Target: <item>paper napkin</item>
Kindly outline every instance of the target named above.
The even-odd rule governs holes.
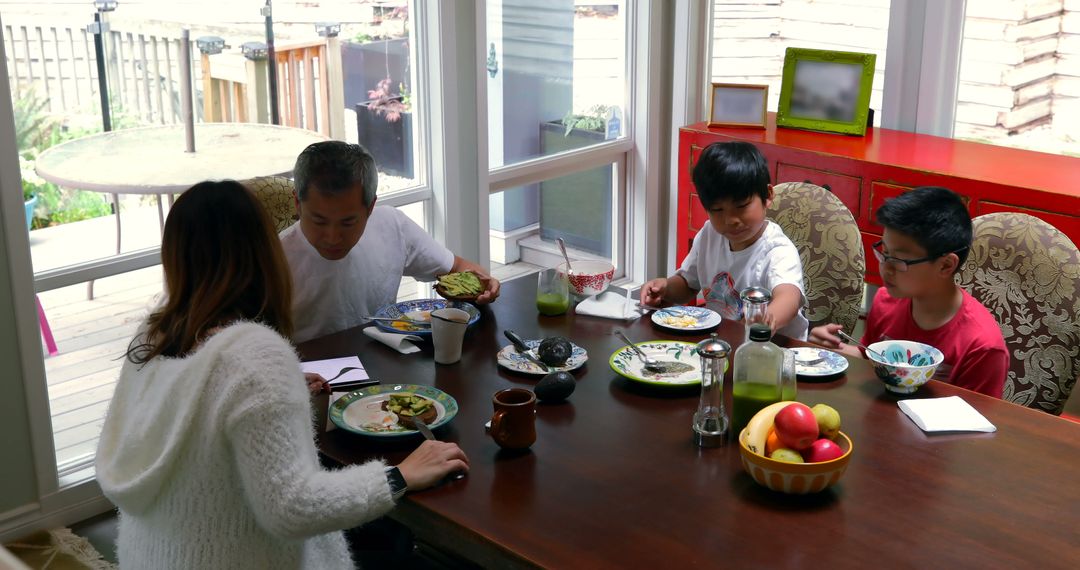
[[[368,336],[403,354],[415,353],[420,351],[419,347],[409,341],[421,341],[420,337],[413,335],[405,335],[383,331],[373,326],[363,329],[363,333]]]
[[[628,297],[624,297],[612,291],[608,291],[594,297],[583,300],[576,307],[574,311],[578,314],[614,319],[631,320],[639,318],[642,314],[636,301],[630,301]]]
[[[939,398],[910,400],[903,400],[898,403],[900,409],[925,432],[958,431],[995,432],[996,427],[964,400],[958,396],[951,396]]]

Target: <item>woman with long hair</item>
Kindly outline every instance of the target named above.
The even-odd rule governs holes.
[[[428,440],[395,468],[377,460],[335,471],[321,469],[313,442],[312,411],[297,356],[286,338],[291,333],[291,284],[280,243],[262,206],[240,183],[226,181],[198,183],[179,197],[166,220],[161,249],[165,294],[162,304],[147,318],[130,345],[102,431],[97,456],[97,478],[106,496],[120,508],[118,555],[123,568],[353,568],[341,529],[355,527],[389,512],[402,491],[428,488],[453,471],[468,471],[467,458],[456,444]]]

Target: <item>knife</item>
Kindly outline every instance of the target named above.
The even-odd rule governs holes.
[[[430,440],[436,440],[436,438],[428,426],[424,422],[423,420],[418,417],[414,417],[412,420],[415,428],[423,435],[425,439]]]
[[[509,329],[504,330],[504,335],[511,341],[517,352],[533,363],[537,365],[545,372],[550,372],[550,367],[531,354],[527,345],[523,339],[513,331]]]

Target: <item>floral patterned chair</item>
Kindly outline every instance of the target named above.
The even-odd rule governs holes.
[[[806,313],[811,328],[825,323],[839,323],[848,331],[853,331],[859,316],[863,298],[863,283],[866,267],[860,231],[848,208],[830,192],[814,184],[793,182],[774,185],[774,200],[767,215],[780,226],[799,250],[804,272],[804,286],[807,300]]]
[[[253,192],[269,213],[276,230],[279,232],[287,228],[295,222],[298,218],[292,181],[288,178],[277,176],[268,176],[242,181],[241,183]]]
[[[1020,213],[991,213],[973,219],[974,233],[972,249],[958,276],[958,283],[987,307],[999,322],[1011,359],[1002,399],[1060,416],[1080,373],[1080,251],[1062,232],[1038,218]]]

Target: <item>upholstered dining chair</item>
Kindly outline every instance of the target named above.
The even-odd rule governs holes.
[[[1080,374],[1080,250],[1063,233],[1039,218],[1019,213],[990,213],[973,219],[974,236],[971,251],[957,278],[959,284],[988,308],[998,321],[1010,355],[1010,365],[1002,399],[1059,416]]]
[[[853,331],[859,316],[863,298],[863,283],[866,266],[860,231],[849,209],[827,189],[808,183],[789,182],[774,185],[774,200],[768,210],[768,216],[779,225],[799,250],[804,272],[804,287],[807,301],[806,314],[811,328],[828,323],[839,323],[848,331]]]
[[[276,230],[279,232],[289,227],[299,218],[295,203],[293,185],[290,179],[279,176],[266,176],[243,181],[241,183],[253,192],[269,213]]]

